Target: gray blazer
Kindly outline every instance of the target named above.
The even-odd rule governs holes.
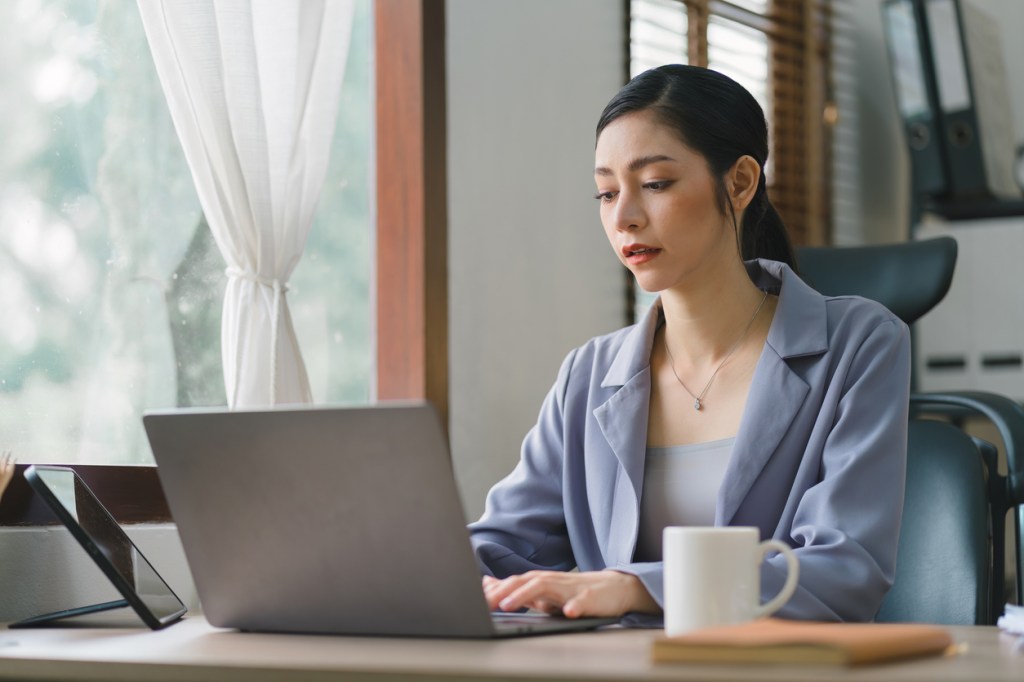
[[[756,286],[779,295],[778,306],[756,369],[728,468],[717,499],[715,525],[757,526],[763,538],[779,539],[793,547],[801,564],[799,588],[778,616],[803,619],[865,621],[872,619],[892,582],[903,499],[906,460],[910,358],[909,328],[881,305],[858,297],[823,297],[799,279],[787,265],[763,259],[746,264]],[[483,518],[469,526],[473,545],[484,572],[500,577],[540,569],[591,571],[612,568],[637,575],[660,605],[663,595],[661,562],[634,562],[645,457],[650,389],[650,355],[661,307],[656,303],[638,324],[592,340],[568,355],[531,431],[526,436],[517,468],[489,492]],[[776,554],[762,564],[761,579],[764,598],[776,594],[785,578],[785,562]]]

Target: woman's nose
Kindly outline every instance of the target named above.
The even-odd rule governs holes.
[[[629,231],[639,229],[644,223],[645,217],[642,205],[631,193],[625,192],[620,192],[615,205],[614,224],[615,228],[622,231]]]

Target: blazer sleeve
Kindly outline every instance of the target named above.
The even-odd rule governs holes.
[[[533,570],[570,570],[575,566],[564,514],[562,481],[563,470],[565,399],[570,371],[576,354],[575,350],[564,360],[555,383],[543,402],[537,422],[524,439],[519,463],[509,475],[493,487],[488,494],[483,517],[469,525],[472,546],[483,573],[501,578]]]
[[[881,322],[861,343],[846,374],[831,428],[822,452],[820,481],[804,492],[794,515],[789,538],[800,561],[799,588],[777,615],[795,619],[866,621],[873,619],[893,581],[905,486],[910,374],[910,344],[908,327],[896,318]],[[768,598],[777,593],[785,581],[785,559],[777,554],[762,563],[762,593]]]

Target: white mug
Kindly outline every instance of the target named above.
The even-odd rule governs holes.
[[[743,622],[771,614],[785,604],[795,591],[799,575],[799,562],[791,548],[778,540],[759,541],[759,529],[752,527],[665,527],[663,534],[664,586],[664,617],[666,635],[673,636],[705,627]],[[787,578],[780,592],[766,604],[760,605],[760,575],[759,566],[765,555],[772,551],[781,552],[787,561]]]

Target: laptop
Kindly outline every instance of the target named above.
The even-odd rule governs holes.
[[[234,412],[223,408],[149,412],[142,417],[172,515],[175,519],[206,619],[215,626],[252,631],[368,635],[482,638],[590,629],[618,619],[569,619],[537,614],[491,614],[488,609],[453,474],[444,433],[435,411],[430,405],[401,403],[359,407],[296,407]]]

